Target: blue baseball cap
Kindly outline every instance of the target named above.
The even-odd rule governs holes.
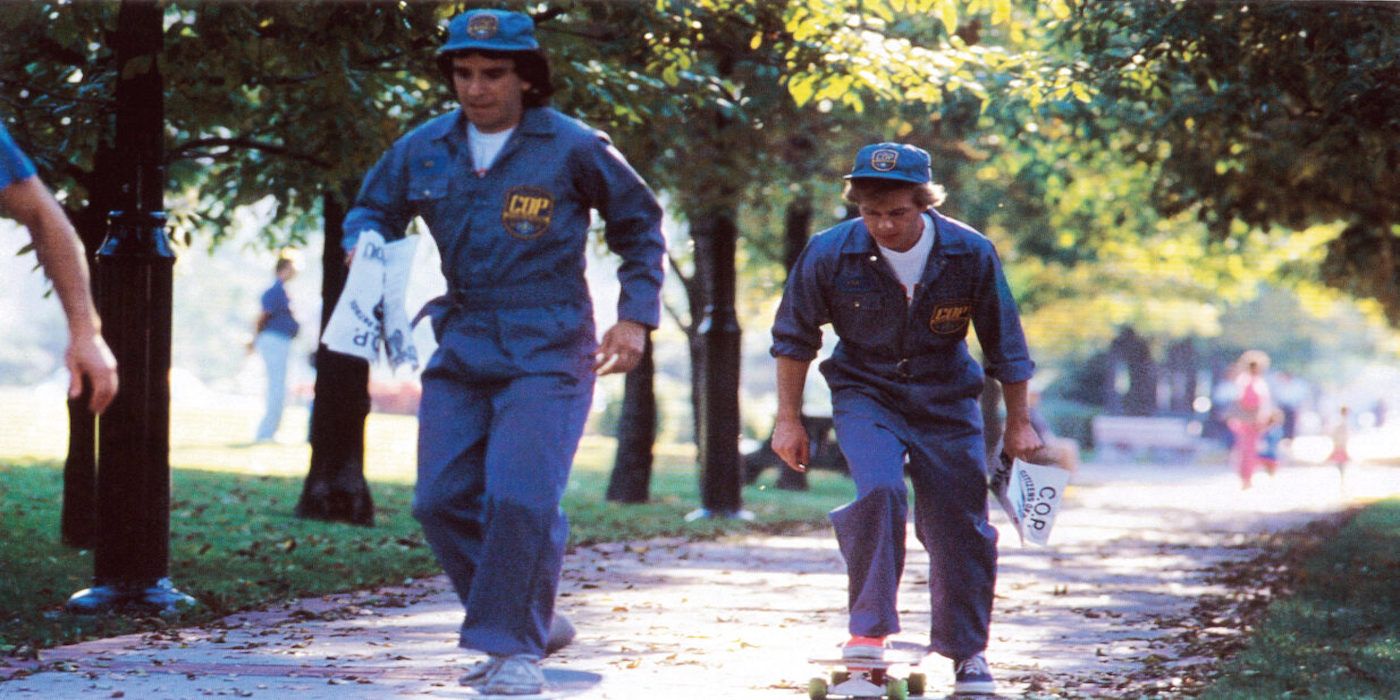
[[[522,13],[489,9],[478,9],[459,14],[450,21],[448,41],[437,51],[439,56],[449,53],[468,50],[513,51],[534,51],[540,48],[534,34],[534,21],[527,15]]]
[[[919,184],[932,182],[930,155],[924,150],[912,145],[889,142],[882,142],[863,147],[857,154],[852,172],[845,179],[865,178],[893,180]]]

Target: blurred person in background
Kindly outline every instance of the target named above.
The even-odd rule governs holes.
[[[1241,480],[1242,488],[1247,489],[1251,487],[1254,473],[1260,465],[1259,450],[1260,438],[1273,415],[1273,404],[1269,388],[1263,377],[1269,366],[1269,356],[1260,350],[1250,350],[1243,353],[1236,362],[1234,383],[1237,389],[1237,396],[1227,412],[1227,423],[1234,437],[1231,453],[1231,461]]]
[[[261,311],[254,327],[254,338],[247,347],[250,352],[256,350],[264,363],[266,392],[264,414],[257,427],[254,440],[258,443],[272,442],[280,425],[287,392],[286,382],[291,345],[299,330],[299,324],[293,313],[286,285],[299,272],[299,264],[294,253],[284,252],[278,259],[274,268],[275,280],[260,296]]]
[[[1350,417],[1349,407],[1344,405],[1339,408],[1338,413],[1329,431],[1332,443],[1332,450],[1328,457],[1327,461],[1338,469],[1341,486],[1345,486],[1346,470],[1352,460],[1349,453]]]

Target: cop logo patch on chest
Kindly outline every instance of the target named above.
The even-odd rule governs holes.
[[[929,321],[929,327],[934,333],[945,334],[959,333],[966,328],[970,320],[972,306],[969,302],[961,301],[941,303],[935,307]]]
[[[497,17],[488,14],[484,14],[473,17],[469,20],[467,31],[470,36],[475,39],[482,40],[489,39],[495,36],[499,27]]]
[[[505,193],[502,208],[501,220],[506,231],[518,239],[527,240],[537,238],[547,230],[551,222],[555,202],[551,193],[538,187],[522,186],[511,188]]]
[[[894,170],[897,164],[898,156],[898,152],[893,149],[878,149],[871,154],[871,167],[877,171],[886,172]]]

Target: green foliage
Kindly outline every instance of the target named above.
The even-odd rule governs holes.
[[[988,233],[1000,246],[1020,302],[1060,347],[1080,349],[1101,342],[1125,322],[1154,334],[1218,334],[1219,306],[1249,299],[1262,279],[1294,285],[1321,279],[1355,296],[1378,298],[1395,323],[1400,305],[1400,225],[1396,219],[1396,16],[1389,8],[1364,3],[1070,3],[1065,0],[866,0],[862,2],[714,0],[607,3],[563,0],[505,5],[534,14],[553,66],[557,106],[607,130],[654,188],[670,193],[682,219],[705,222],[717,211],[741,211],[741,261],[768,268],[781,262],[782,208],[810,200],[818,229],[831,223],[835,188],[856,148],[873,140],[902,139],[928,146],[951,197],[944,210]],[[270,248],[298,242],[315,223],[319,194],[357,180],[393,138],[454,103],[431,62],[446,19],[466,4],[322,2],[170,3],[166,15],[168,204],[182,237],[220,241],[234,207],[272,196],[278,200],[277,223],[262,232]],[[112,56],[107,43],[117,4],[36,2],[13,7],[0,21],[7,35],[44,37],[0,46],[0,106],[73,210],[82,207],[103,139],[111,140]],[[764,290],[777,273],[766,269],[753,274]],[[1104,311],[1086,320],[1079,311],[1087,306]]]
[[[166,4],[164,49],[159,66],[165,81],[167,205],[176,234],[188,242],[198,230],[217,243],[228,226],[233,208],[272,196],[279,201],[283,227],[264,231],[268,246],[276,247],[303,240],[307,214],[313,210],[324,186],[357,179],[406,126],[436,111],[450,95],[432,78],[431,51],[438,43],[438,7],[426,4],[313,2],[173,3]],[[38,37],[35,41],[6,42],[0,49],[0,101],[18,139],[40,165],[41,173],[73,212],[84,208],[101,172],[95,158],[112,143],[115,71],[111,41],[118,2],[34,2],[9,8],[0,23],[4,35]]]
[[[1304,229],[1319,223],[1341,222],[1347,227],[1329,247],[1321,278],[1341,289],[1380,300],[1393,324],[1400,324],[1400,197],[1400,13],[1386,3],[1143,2],[1135,3],[1085,3],[1067,28],[1065,37],[1081,44],[1088,66],[1086,77],[1103,91],[1084,115],[1085,133],[1095,133],[1132,159],[1162,165],[1151,199],[1163,214],[1195,213],[1219,240],[1240,235],[1241,230]]]
[[[324,2],[298,3],[178,3],[167,10],[166,64],[169,179],[190,204],[187,223],[194,227],[207,220],[206,231],[217,241],[231,209],[270,196],[277,198],[283,223],[292,223],[314,211],[324,190],[358,179],[406,127],[436,113],[450,98],[431,65],[432,50],[438,43],[438,10],[434,5]],[[302,225],[268,229],[265,236],[270,247],[303,240],[309,220]]]
[[[1297,590],[1270,606],[1265,622],[1251,638],[1249,647],[1227,665],[1223,676],[1200,697],[1215,700],[1241,698],[1314,696],[1340,699],[1393,697],[1400,684],[1400,597],[1395,596],[1395,583],[1400,574],[1400,501],[1393,498],[1368,507],[1306,563],[1297,579]]]
[[[11,39],[0,43],[0,110],[12,135],[38,166],[41,176],[59,188],[59,195],[70,210],[84,207],[89,191],[98,184],[90,180],[95,158],[103,145],[111,147],[116,80],[115,59],[108,37],[116,29],[116,2],[71,3],[34,2],[9,5],[0,16],[0,34]]]

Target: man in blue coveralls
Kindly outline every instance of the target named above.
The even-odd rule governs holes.
[[[15,219],[28,228],[38,260],[53,284],[68,322],[69,342],[64,359],[70,375],[69,396],[76,399],[83,393],[85,384],[90,393],[88,407],[94,413],[100,413],[110,404],[118,388],[118,376],[115,358],[101,335],[101,324],[91,293],[89,272],[82,243],[62,208],[38,176],[32,162],[17,146],[4,126],[0,123],[0,212]]]
[[[930,158],[924,150],[906,144],[878,143],[859,150],[844,195],[862,214],[814,237],[793,267],[773,327],[779,405],[772,448],[793,470],[805,471],[809,441],[800,419],[804,379],[822,343],[821,325],[831,323],[840,341],[821,368],[832,393],[835,430],[856,487],[856,500],[830,514],[848,570],[850,635],[842,656],[853,660],[882,658],[886,637],[899,631],[896,596],[904,563],[907,507],[906,466],[915,491],[914,531],[930,556],[931,650],[954,660],[955,693],[995,693],[995,683],[985,657],[995,581],[997,532],[988,522],[987,479],[979,399],[985,371],[969,354],[966,338],[970,324],[975,329],[987,364],[985,372],[1003,384],[1007,415],[1005,452],[1024,459],[1041,446],[1029,418],[1026,387],[1033,370],[1016,308],[993,245],[977,231],[934,210],[943,200],[942,188],[932,182]]]
[[[535,38],[533,20],[521,13],[473,9],[451,20],[447,42],[438,52],[438,65],[454,89],[461,109],[433,119],[399,139],[370,171],[344,225],[347,251],[363,231],[374,230],[391,240],[401,237],[410,218],[420,215],[438,244],[449,292],[426,308],[440,345],[425,368],[419,416],[418,475],[413,512],[466,609],[459,645],[486,654],[460,681],[492,695],[537,694],[545,685],[539,662],[545,656],[568,527],[560,503],[591,400],[595,373],[626,372],[639,362],[648,330],[658,325],[664,242],[660,228],[662,212],[652,192],[603,134],[546,106],[552,90],[547,60]],[[618,320],[598,344],[584,268],[591,208],[603,215],[607,246],[621,257]]]

